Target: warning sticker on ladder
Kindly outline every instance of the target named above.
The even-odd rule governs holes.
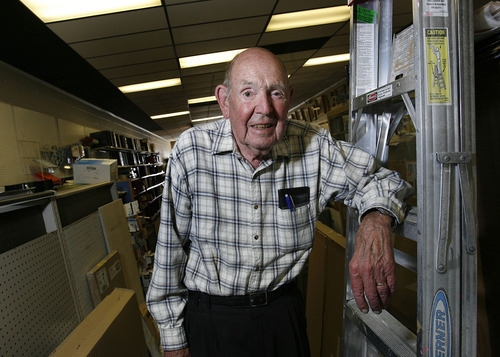
[[[378,90],[368,93],[367,92],[366,99],[366,104],[373,103],[380,100],[392,97],[392,84],[384,87],[378,89]]]
[[[448,31],[446,28],[434,28],[430,29],[424,29],[426,55],[425,57],[426,61],[428,102],[430,104],[451,104],[450,76],[449,69]]]
[[[433,16],[448,17],[448,0],[424,0],[423,2],[424,14],[426,16]]]

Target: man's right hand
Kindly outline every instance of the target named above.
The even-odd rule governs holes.
[[[185,349],[173,351],[168,351],[164,352],[164,357],[190,357],[190,355],[189,348],[185,348]]]

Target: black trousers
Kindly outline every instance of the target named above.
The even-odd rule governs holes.
[[[298,288],[289,289],[280,297],[266,305],[257,307],[224,306],[189,298],[185,313],[185,326],[191,357],[310,357],[309,345],[306,330],[306,324],[304,302]]]

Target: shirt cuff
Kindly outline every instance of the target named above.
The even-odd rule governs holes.
[[[367,210],[360,215],[360,219],[359,222],[361,222],[364,218],[366,214],[373,212],[377,212],[377,211],[384,215],[388,216],[392,218],[391,226],[394,228],[397,224],[396,225],[397,220],[394,214],[390,211],[384,208],[378,207],[374,207],[376,208],[371,208]]]
[[[159,328],[163,351],[173,351],[183,349],[188,347],[185,331],[183,327],[165,328]]]

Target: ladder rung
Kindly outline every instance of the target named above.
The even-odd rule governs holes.
[[[395,97],[400,96],[406,93],[409,93],[415,90],[415,78],[411,77],[404,77],[394,81],[381,87],[359,96],[353,99],[353,108],[351,108],[351,111],[355,111],[357,110],[381,101],[382,100],[377,100],[370,103],[367,97],[368,95],[388,87],[391,86],[391,91],[390,95],[384,95],[383,100],[388,100]]]
[[[399,265],[415,273],[417,273],[417,261],[416,257],[414,257],[399,250],[395,249],[394,250],[394,254],[395,262]]]
[[[346,315],[364,334],[383,356],[402,356],[415,357],[416,353],[417,339],[415,335],[388,312],[384,310],[379,314],[372,313],[364,314],[357,308],[354,299],[347,301],[345,308]]]

